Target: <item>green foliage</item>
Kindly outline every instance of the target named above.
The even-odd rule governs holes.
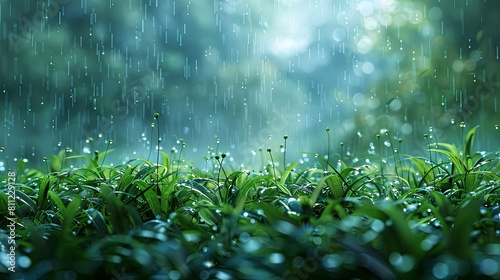
[[[15,185],[15,205],[17,256],[29,259],[31,263],[21,268],[16,277],[50,279],[62,277],[70,272],[80,278],[128,276],[140,278],[201,278],[206,279],[293,278],[328,278],[335,274],[338,278],[385,279],[425,279],[438,278],[446,265],[447,278],[474,277],[500,279],[500,268],[486,265],[499,262],[500,234],[500,160],[496,153],[473,154],[474,128],[468,133],[462,153],[453,145],[440,143],[430,151],[443,156],[433,158],[437,163],[425,158],[408,157],[406,161],[398,159],[398,168],[391,169],[388,162],[382,171],[376,163],[350,167],[343,163],[336,169],[325,161],[327,169],[309,168],[297,170],[298,163],[291,163],[280,175],[276,169],[267,174],[238,170],[226,173],[220,161],[220,171],[214,175],[172,164],[166,153],[161,153],[163,161],[160,165],[144,160],[133,160],[114,167],[103,165],[102,159],[79,156],[64,157],[59,163],[82,159],[86,167],[76,168],[63,166],[46,174],[23,167],[23,174],[38,174]],[[0,237],[3,242],[9,238],[9,198],[5,193],[9,185],[4,181],[0,195],[1,228]]]

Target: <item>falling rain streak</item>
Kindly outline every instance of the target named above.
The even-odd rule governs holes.
[[[402,148],[408,153],[417,153],[426,149],[422,136],[432,127],[436,139],[453,142],[459,122],[471,127],[480,124],[479,133],[491,133],[496,126],[497,98],[500,85],[498,17],[499,6],[493,1],[453,1],[453,6],[444,1],[372,0],[350,1],[195,1],[182,0],[74,1],[70,0],[32,1],[5,0],[0,3],[2,118],[0,142],[7,160],[22,159],[40,163],[41,159],[69,146],[75,154],[86,154],[105,149],[110,138],[116,150],[107,158],[118,162],[134,157],[146,157],[151,149],[172,149],[181,138],[186,146],[186,157],[202,163],[203,157],[217,150],[245,162],[252,162],[258,149],[277,148],[283,143],[283,134],[288,136],[287,151],[300,159],[302,152],[325,154],[328,144],[348,150],[352,160],[373,151],[374,136],[388,130],[391,136],[402,140]],[[161,135],[152,136],[150,126],[154,112],[161,114]],[[492,149],[497,141],[478,143],[481,149]],[[328,143],[324,136],[325,127],[331,127],[332,143]],[[161,147],[154,147],[153,136],[162,138]]]

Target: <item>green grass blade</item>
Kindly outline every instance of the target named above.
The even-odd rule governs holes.
[[[42,177],[39,187],[39,190],[37,200],[37,205],[39,209],[45,210],[47,205],[48,199],[48,192],[50,188],[51,184],[51,180],[50,175],[47,175]]]
[[[415,166],[422,177],[423,182],[424,182],[428,185],[430,185],[434,180],[434,173],[430,171],[432,171],[432,165],[421,158],[409,158],[409,159]],[[419,187],[421,184],[420,182]]]
[[[245,201],[250,191],[258,186],[259,186],[259,181],[260,183],[268,181],[272,181],[272,178],[269,176],[258,176],[250,179],[245,182],[239,189],[236,199],[236,205],[238,205],[243,201]]]
[[[210,203],[215,205],[219,205],[219,200],[215,194],[209,189],[194,180],[183,180],[179,182],[179,186],[188,188],[189,189],[194,191],[210,202]]]
[[[50,160],[50,168],[51,172],[60,172],[62,168],[62,162],[60,158],[56,155],[51,155]]]
[[[162,157],[162,164],[166,169],[168,173],[172,173],[173,171],[171,166],[171,162],[169,157],[168,154],[162,151],[160,153]],[[172,180],[170,177],[169,180]]]
[[[109,234],[105,219],[99,211],[93,208],[91,208],[84,211],[92,223],[94,227],[97,231],[98,233],[106,235]]]
[[[472,159],[473,155],[472,156],[474,140],[477,128],[479,127],[477,126],[476,126],[469,130],[469,131],[466,137],[464,145],[463,153],[464,161],[468,163],[468,159]],[[470,164],[469,166],[468,164],[467,168],[471,168]]]
[[[63,218],[63,222],[62,229],[63,233],[69,234],[71,229],[71,225],[73,224],[73,220],[81,204],[81,198],[77,196],[73,198],[73,199],[69,204],[68,206],[62,214]]]
[[[420,247],[420,237],[413,233],[408,221],[406,221],[401,209],[394,205],[386,201],[381,201],[380,203],[374,204],[367,204],[357,209],[355,213],[359,214],[380,220],[385,223],[390,220],[390,226],[386,227],[381,233],[383,236],[387,246],[390,246],[402,253],[410,254],[418,259],[422,254],[422,250]],[[398,242],[391,242],[396,240]]]
[[[328,187],[333,197],[336,199],[342,198],[344,195],[344,193],[342,181],[337,174],[330,174],[330,175],[323,177],[318,183],[316,187],[310,197],[310,200],[313,205],[316,202],[318,197],[325,185]]]
[[[30,197],[28,196],[23,192],[19,190],[16,190],[15,193],[17,204],[16,211],[22,211],[24,215],[25,214],[29,214],[27,213],[30,212],[34,213],[39,210],[37,205],[35,201]]]
[[[127,213],[123,203],[119,200],[113,192],[111,188],[105,185],[100,185],[101,190],[100,195],[104,200],[106,209],[109,214],[109,219],[112,229],[112,233],[123,233],[130,229],[130,225]]]
[[[471,247],[471,243],[470,234],[474,228],[474,223],[479,215],[479,211],[481,203],[481,199],[466,199],[460,203],[456,212],[455,217],[453,232],[450,236],[449,241],[450,250],[454,253],[455,256],[461,257],[465,257],[470,255]]]
[[[325,182],[330,190],[334,198],[338,199],[343,197],[344,193],[342,181],[340,178],[340,176],[336,174],[332,174],[332,175],[327,176]]]
[[[161,211],[160,201],[159,201],[157,193],[155,192],[155,188],[150,186],[150,185],[145,182],[141,180],[134,180],[133,183],[139,187],[143,193],[144,196],[154,216],[157,216]]]
[[[0,215],[1,215],[5,217],[9,216],[9,209],[8,200],[8,196],[6,193],[0,192]]]
[[[285,169],[281,177],[280,182],[283,186],[285,184],[287,179],[293,170],[298,164],[298,162],[293,162]]]
[[[291,195],[291,194],[290,190],[285,186],[287,185],[285,185],[280,182],[276,182],[276,185],[281,192],[287,195]]]
[[[48,191],[48,195],[56,205],[60,212],[63,213],[66,211],[66,207],[60,198],[54,191],[50,190]]]
[[[453,145],[446,143],[439,143],[438,146],[446,148],[446,150],[442,149],[431,149],[431,151],[437,152],[445,155],[449,157],[449,158],[453,164],[454,168],[456,168],[456,172],[460,174],[464,174],[465,173],[467,169],[465,164],[464,163],[461,158],[460,153],[457,148]]]
[[[81,170],[84,170],[92,172],[96,177],[105,178],[100,166],[99,166],[97,161],[87,156],[83,155],[78,155],[74,156],[70,156],[65,159],[75,159],[82,158],[87,160],[89,164],[88,165],[86,169],[82,168]]]

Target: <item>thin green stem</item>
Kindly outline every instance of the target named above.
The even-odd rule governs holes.
[[[274,178],[277,183],[277,178],[275,166],[273,158],[271,151],[270,147],[269,149],[268,147],[267,152],[269,153],[271,161],[271,165],[273,169]]]
[[[100,167],[101,169],[103,165],[108,152],[109,152],[109,148],[110,146],[113,142],[114,141],[110,139],[110,140],[107,141],[107,144],[104,156],[103,157]]]
[[[221,172],[223,172],[225,177],[227,178],[227,175],[223,167],[223,162],[226,156],[226,154],[222,153],[220,157],[217,155],[216,154],[215,158],[219,165],[219,168],[217,178],[217,187],[220,197],[221,201],[223,198],[221,189],[220,178]]]
[[[326,128],[327,138],[327,164],[325,166],[325,171],[324,169],[325,175],[328,171],[329,162],[330,156],[330,128]]]
[[[154,113],[154,115],[153,116],[156,121],[157,127],[157,148],[156,146],[157,151],[156,168],[156,179],[155,181],[157,189],[159,189],[159,165],[160,147],[161,139],[160,130],[159,117],[159,113]],[[151,154],[151,150],[150,148],[150,152]]]
[[[286,165],[286,158],[287,146],[287,142],[288,136],[286,135],[284,135],[284,139],[283,156],[283,172],[285,172],[287,166]]]
[[[150,147],[147,159],[148,162],[150,159],[153,148],[153,141],[150,142]],[[151,140],[153,139],[153,135],[155,123],[153,122],[152,121],[151,126],[150,138]]]
[[[384,184],[384,167],[382,151],[381,145],[380,134],[376,134],[376,137],[378,142],[378,146],[380,157],[380,167],[381,171],[382,185]]]

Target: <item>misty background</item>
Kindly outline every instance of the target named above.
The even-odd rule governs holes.
[[[93,155],[94,150],[104,151],[112,139],[106,163],[119,163],[137,157],[146,158],[151,151],[182,152],[182,157],[199,164],[215,154],[227,153],[234,165],[260,165],[260,149],[281,153],[286,135],[287,161],[306,161],[312,157],[301,152],[311,152],[326,157],[329,142],[325,129],[330,128],[331,157],[352,163],[375,152],[385,154],[397,149],[402,153],[425,155],[427,142],[423,135],[428,134],[431,141],[460,143],[468,129],[479,124],[476,148],[489,151],[499,148],[497,97],[499,93],[500,2],[489,0],[419,0],[302,1],[216,0],[212,1],[162,0],[1,0],[0,5],[0,105],[1,111],[0,146],[4,148],[0,160],[0,171],[20,160],[24,160],[35,166],[42,164],[42,159],[67,148],[70,155],[81,154]],[[157,123],[152,116],[159,112],[160,144],[158,148]]]

